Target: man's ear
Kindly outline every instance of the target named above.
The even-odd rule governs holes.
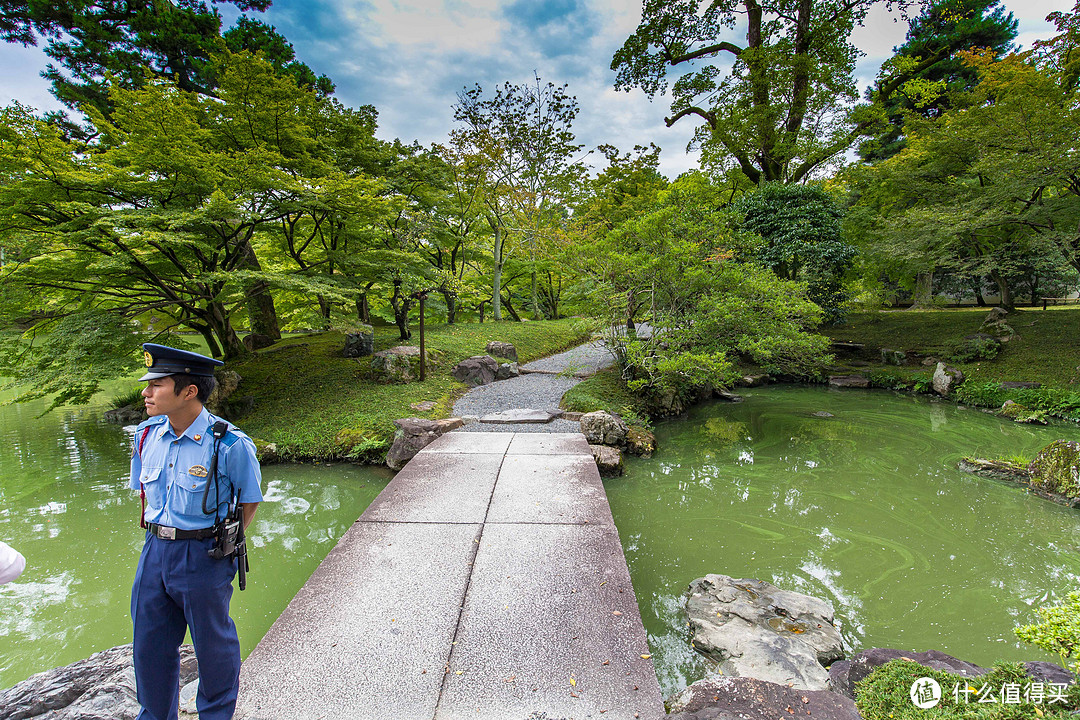
[[[185,388],[184,395],[184,400],[190,400],[198,397],[198,388],[195,384],[190,384]]]

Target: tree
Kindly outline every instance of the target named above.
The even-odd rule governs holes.
[[[246,50],[264,52],[275,69],[326,94],[333,91],[333,84],[324,76],[316,78],[310,68],[294,59],[293,47],[269,25],[241,16],[235,28],[220,36],[221,16],[203,0],[149,0],[89,2],[85,0],[60,0],[56,2],[13,0],[0,7],[0,39],[28,46],[36,45],[39,37],[46,40],[45,54],[58,64],[49,64],[42,76],[51,82],[53,95],[72,110],[92,106],[107,117],[111,110],[109,98],[110,81],[130,90],[138,88],[151,79],[169,78],[183,91],[213,95],[218,85],[212,57],[228,48],[234,52]],[[270,0],[227,0],[240,10],[267,10]]]
[[[978,71],[980,79],[966,107],[953,108],[936,120],[910,115],[907,120],[908,144],[899,154],[870,168],[852,170],[859,200],[855,210],[880,252],[912,262],[926,276],[936,268],[947,268],[972,277],[988,277],[997,285],[1004,305],[1013,305],[1013,284],[1039,256],[1053,257],[1080,272],[1080,162],[1073,149],[1080,146],[1080,99],[1062,78],[1037,64],[1030,53],[1013,54],[996,61],[991,52],[973,52],[962,55],[967,63]]]
[[[729,386],[735,377],[735,360],[746,357],[775,374],[808,375],[824,360],[828,340],[807,331],[818,323],[822,311],[806,298],[806,284],[783,280],[752,262],[758,239],[738,229],[734,213],[719,207],[724,188],[715,185],[701,173],[687,173],[658,194],[653,206],[623,221],[596,247],[581,250],[580,266],[597,284],[597,298],[609,313],[613,327],[627,316],[627,298],[646,291],[654,297],[651,337],[640,338],[628,333],[612,332],[609,337],[629,386],[643,393],[658,413],[679,412],[679,408],[706,388]]]
[[[573,141],[572,123],[578,111],[576,98],[567,94],[565,86],[559,87],[534,76],[534,82],[517,85],[506,83],[487,99],[480,85],[459,92],[453,118],[463,125],[451,131],[451,143],[457,152],[481,169],[486,216],[494,237],[493,303],[496,321],[501,319],[501,293],[503,264],[506,260],[506,236],[508,232],[519,235],[529,250],[530,302],[534,314],[538,309],[536,269],[537,248],[547,227],[557,218],[584,172],[583,164],[572,157],[583,147]]]
[[[214,356],[235,357],[245,351],[234,326],[235,309],[244,303],[244,289],[254,283],[269,283],[315,295],[342,296],[333,282],[264,269],[252,261],[251,249],[258,235],[273,228],[304,199],[314,150],[311,120],[320,99],[251,54],[227,57],[221,66],[220,100],[182,91],[172,83],[154,82],[138,90],[114,89],[109,99],[115,108],[111,122],[96,112],[89,114],[96,140],[88,144],[69,138],[17,105],[0,114],[0,241],[11,261],[4,266],[1,280],[39,291],[46,317],[61,317],[93,311],[133,318],[152,312],[170,319],[170,325],[199,331]]]
[[[612,58],[616,89],[642,88],[650,98],[667,91],[670,68],[682,73],[672,84],[671,116],[666,119],[668,127],[689,117],[701,121],[693,141],[702,148],[703,162],[725,169],[733,163],[752,182],[799,182],[847,150],[874,117],[849,113],[849,107],[857,98],[853,77],[858,52],[848,39],[854,26],[860,23],[876,0],[782,0],[764,3],[759,0],[644,0],[641,24]],[[721,39],[724,34],[744,22],[745,43],[740,44]]]
[[[883,66],[878,85],[891,81],[897,71],[908,70],[908,79],[887,97],[868,89],[868,100],[878,96],[887,121],[886,127],[858,148],[863,161],[872,162],[890,157],[904,147],[904,116],[911,112],[927,118],[938,117],[950,108],[958,94],[970,93],[978,82],[977,70],[965,63],[957,53],[974,48],[990,50],[996,58],[1008,53],[1017,33],[1017,20],[1000,5],[998,0],[938,0],[924,7],[919,16],[911,20],[905,42]]]
[[[757,254],[756,261],[775,272],[778,277],[788,280],[805,280],[808,284],[808,297],[823,309],[826,322],[836,322],[843,317],[842,305],[846,299],[841,282],[843,274],[853,261],[857,250],[841,237],[842,208],[822,187],[815,185],[785,185],[768,183],[739,199],[733,206],[740,217],[741,227],[759,235],[765,242]]]

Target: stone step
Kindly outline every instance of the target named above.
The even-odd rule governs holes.
[[[548,423],[562,415],[562,411],[554,411],[520,408],[515,408],[482,416],[479,422],[487,424],[514,424],[537,423]]]

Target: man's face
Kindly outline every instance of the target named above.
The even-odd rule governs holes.
[[[197,389],[193,386],[187,386],[178,396],[174,390],[174,381],[172,376],[148,380],[147,385],[141,393],[145,400],[146,409],[149,416],[167,415],[182,408],[192,397],[197,396]]]

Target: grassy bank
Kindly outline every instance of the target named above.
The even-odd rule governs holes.
[[[1046,310],[1025,308],[1011,312],[1006,320],[1017,334],[994,360],[956,364],[970,381],[1031,381],[1062,389],[1080,390],[1080,307],[1063,306]],[[889,348],[947,359],[965,335],[977,333],[990,308],[966,309],[905,311],[852,314],[846,324],[820,331],[835,340],[861,343],[877,348]]]
[[[994,359],[956,362],[951,357],[965,336],[978,332],[990,308],[858,313],[851,315],[845,324],[819,330],[835,341],[863,344],[875,358],[880,348],[901,350],[919,357],[936,357],[963,371],[966,379],[956,397],[964,403],[984,407],[998,407],[1009,399],[1056,416],[1080,421],[1080,307],[1062,307],[1047,309],[1018,309],[1005,318],[1017,334]],[[625,409],[644,416],[644,405],[626,387],[615,371],[607,371],[579,384],[562,399],[566,410],[588,411],[602,409],[622,414]],[[875,387],[929,392],[933,368],[919,363],[898,367],[878,362],[840,360],[822,371],[822,381],[830,374],[864,373]],[[999,386],[1002,381],[1038,382],[1043,388],[1026,390],[1004,390]],[[745,367],[744,372],[755,372],[757,368]]]
[[[244,378],[233,402],[251,402],[252,408],[238,422],[254,439],[275,444],[284,459],[353,459],[380,462],[393,437],[393,419],[405,417],[448,417],[454,399],[467,389],[449,374],[457,361],[484,352],[491,339],[514,343],[522,364],[588,341],[594,328],[591,322],[573,319],[547,322],[462,324],[428,327],[425,347],[438,364],[429,370],[426,381],[399,385],[384,385],[373,382],[368,373],[368,360],[343,358],[344,334],[335,332],[288,338],[231,366]],[[419,345],[417,332],[407,344],[398,340],[396,328],[375,328],[376,351],[401,344]],[[435,401],[436,407],[427,412],[418,412],[409,406],[420,401]]]

